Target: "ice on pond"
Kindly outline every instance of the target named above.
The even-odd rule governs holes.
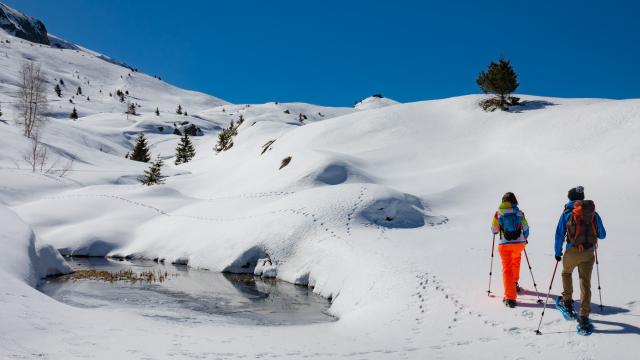
[[[161,282],[131,281],[108,282],[97,280],[65,278],[49,278],[37,287],[40,291],[61,302],[74,306],[88,308],[101,308],[134,311],[146,316],[168,321],[190,322],[223,321],[244,322],[248,324],[285,325],[303,324],[335,321],[327,312],[330,305],[328,300],[312,292],[309,288],[271,279],[264,279],[251,275],[225,274],[189,268],[182,265],[172,265],[140,260],[127,260],[121,261],[102,258],[72,258],[69,262],[75,270],[105,270],[113,273],[130,269],[137,273],[148,272],[167,274],[167,279]]]

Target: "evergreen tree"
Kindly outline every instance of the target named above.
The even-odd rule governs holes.
[[[3,113],[2,112],[1,103],[0,105],[0,117],[2,117]]]
[[[144,171],[144,176],[139,179],[143,184],[149,186],[157,184],[161,184],[165,182],[164,181],[161,171],[162,167],[164,164],[162,160],[159,154],[154,162],[152,162],[149,169]]]
[[[195,155],[195,149],[187,133],[185,132],[181,139],[181,141],[178,145],[176,149],[176,156],[175,163],[176,165],[189,162]]]
[[[127,105],[127,109],[125,112],[126,114],[131,115],[137,115],[136,108],[136,107],[135,103],[128,102]]]
[[[142,132],[136,139],[136,143],[133,150],[131,156],[130,154],[129,159],[142,162],[149,162],[150,158],[147,140]]]
[[[59,81],[60,85],[63,85],[64,87],[65,84],[63,80],[64,79],[60,79]]]
[[[509,95],[518,88],[519,84],[517,80],[517,76],[509,60],[502,58],[497,62],[491,62],[488,67],[487,71],[480,72],[476,81],[485,94],[495,94],[494,98],[487,99],[483,100],[480,104],[483,109],[487,111],[493,111],[498,108],[504,111],[508,110],[509,106],[518,104],[520,99]]]
[[[77,120],[79,116],[78,115],[76,108],[74,107],[69,117],[73,120]]]
[[[82,95],[82,88],[80,86],[77,88],[77,92],[76,95]]]
[[[183,113],[181,105],[178,105],[177,110],[176,108],[176,113],[180,115],[184,114]]]
[[[57,96],[60,97],[62,96],[61,88],[60,88],[59,84],[56,84],[54,88],[54,90]]]
[[[158,108],[156,108],[155,113],[157,117],[158,115],[159,117],[160,113]]]
[[[218,152],[229,150],[233,145],[233,138],[237,133],[237,128],[232,120],[229,127],[220,132],[218,136],[218,142],[215,148],[215,151]]]

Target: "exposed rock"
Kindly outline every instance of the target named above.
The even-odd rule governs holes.
[[[183,132],[190,136],[202,136],[203,134],[202,130],[195,125],[194,124],[190,124],[192,125],[186,126],[183,128]]]
[[[4,4],[0,3],[0,27],[12,35],[33,42],[48,45],[50,44],[46,28],[44,24],[41,21],[26,15]]]

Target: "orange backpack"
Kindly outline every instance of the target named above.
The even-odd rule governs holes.
[[[566,226],[566,238],[567,242],[578,248],[579,251],[592,248],[596,244],[598,236],[595,218],[595,203],[591,200],[574,201],[573,210],[569,210],[572,216],[568,219]]]

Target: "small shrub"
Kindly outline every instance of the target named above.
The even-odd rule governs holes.
[[[279,170],[280,170],[285,167],[291,162],[292,158],[293,157],[289,156],[283,159],[282,158],[281,164],[279,168]]]
[[[276,140],[277,139],[272,139],[274,140],[270,140],[263,145],[262,147],[262,151],[260,155],[264,154],[267,151],[271,149],[271,147]]]

